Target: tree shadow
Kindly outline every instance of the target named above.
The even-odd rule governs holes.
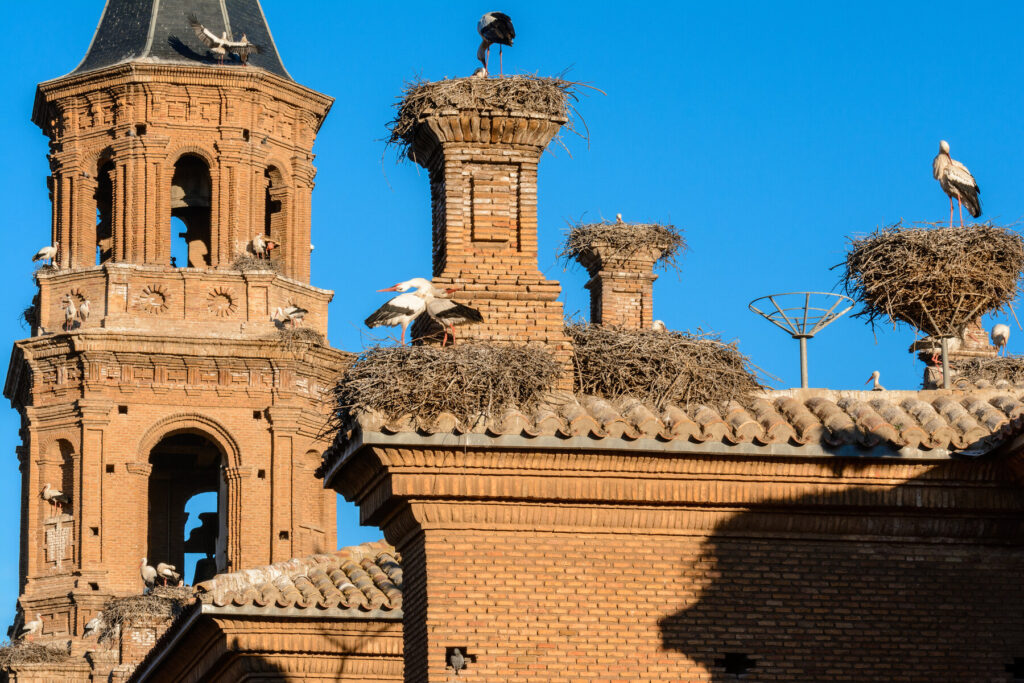
[[[1024,678],[1024,495],[1003,466],[988,459],[944,464],[922,476],[890,487],[852,488],[837,493],[768,500],[719,524],[693,555],[682,558],[681,609],[659,621],[663,647],[687,656],[710,673],[712,681],[760,680],[785,681],[1009,681]],[[944,481],[941,473],[976,465],[989,474]]]

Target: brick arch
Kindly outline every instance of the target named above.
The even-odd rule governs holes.
[[[217,445],[224,455],[226,467],[238,467],[241,463],[241,454],[237,441],[225,427],[212,418],[196,413],[179,413],[162,419],[149,428],[139,443],[138,462],[147,462],[151,451],[162,439],[174,433],[189,431],[197,431]]]
[[[166,157],[168,168],[172,168],[179,160],[185,156],[192,155],[201,158],[207,165],[210,171],[212,178],[217,165],[217,155],[203,146],[190,143],[176,147],[169,151]]]

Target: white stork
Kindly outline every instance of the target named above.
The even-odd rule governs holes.
[[[250,42],[244,33],[239,41],[235,41],[224,31],[219,37],[199,22],[197,17],[193,14],[188,17],[188,23],[202,43],[207,46],[212,54],[223,64],[227,53],[237,54],[243,66],[246,65],[250,54],[254,52],[258,54],[262,52],[262,48]]]
[[[885,391],[885,387],[880,384],[879,380],[880,376],[880,372],[876,369],[865,383],[866,384],[873,381],[872,391]]]
[[[907,351],[912,352],[918,352],[922,354],[919,358],[925,362],[924,354],[928,352],[932,354],[930,358],[932,365],[939,365],[941,362],[941,339],[933,336],[927,336],[912,343]],[[962,340],[960,336],[948,337],[947,349],[949,353],[953,353],[959,350],[962,345]]]
[[[652,323],[652,330],[656,332],[662,333],[667,332],[667,328],[665,324],[662,320],[654,320]]]
[[[103,625],[103,614],[100,612],[85,624],[82,636],[83,638],[87,638],[100,629]]]
[[[25,636],[37,633],[41,628],[43,623],[41,615],[37,614],[35,619],[31,621],[26,621],[17,635],[18,638],[24,638]]]
[[[263,235],[257,234],[251,239],[249,246],[254,255],[259,258],[266,258],[266,240]]]
[[[478,23],[477,29],[482,38],[482,42],[477,53],[477,57],[482,63],[486,71],[488,67],[489,49],[492,44],[499,44],[499,75],[503,75],[503,67],[501,50],[503,46],[512,46],[516,34],[510,18],[501,12],[488,12],[482,16]]]
[[[65,320],[64,329],[69,330],[73,327],[77,314],[77,309],[71,297],[65,296],[62,300],[64,315],[65,313]]]
[[[147,558],[143,557],[141,561],[140,568],[140,575],[143,580],[146,587],[152,588],[156,583],[158,577],[157,570],[153,567],[147,564]]]
[[[70,502],[68,496],[61,491],[53,488],[50,483],[46,482],[39,496],[52,507],[62,506]]]
[[[156,570],[157,574],[162,580],[165,587],[170,579],[176,585],[182,576],[176,572],[176,566],[164,563],[157,563]]]
[[[33,256],[32,261],[47,260],[52,264],[59,251],[59,242],[55,242],[52,246],[47,246],[42,248]]]
[[[933,175],[939,182],[943,190],[950,197],[950,227],[953,228],[953,198],[957,199],[960,209],[960,223],[963,228],[963,206],[965,202],[971,216],[977,218],[982,215],[981,203],[979,198],[980,190],[974,178],[965,165],[951,158],[949,154],[949,144],[944,140],[940,140],[940,151],[933,160]]]
[[[296,326],[296,322],[301,323],[308,312],[308,310],[292,304],[284,308],[279,307],[275,309],[274,319],[286,323],[290,323],[293,328]]]
[[[483,317],[477,309],[458,303],[447,298],[457,290],[453,288],[441,290],[433,287],[426,305],[426,312],[430,317],[441,325],[444,330],[442,346],[446,345],[450,329],[453,340],[455,336],[454,325],[459,324],[483,322]]]
[[[83,323],[87,321],[89,317],[90,313],[90,301],[86,299],[80,303],[78,307],[78,317]]]
[[[992,344],[996,346],[1001,355],[1005,355],[1007,344],[1010,334],[1010,327],[1005,324],[997,324],[992,328],[991,337]]]
[[[433,284],[429,280],[422,278],[413,278],[377,292],[400,292],[400,294],[387,302],[365,320],[365,324],[371,328],[382,326],[402,326],[401,343],[405,345],[405,337],[408,326],[426,309],[427,299],[432,297]]]

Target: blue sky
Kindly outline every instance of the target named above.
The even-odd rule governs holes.
[[[313,284],[335,290],[329,337],[333,346],[357,351],[368,341],[361,321],[383,301],[375,290],[411,276],[430,276],[430,216],[427,174],[410,163],[399,164],[381,140],[404,80],[467,75],[475,68],[476,20],[486,10],[500,9],[514,18],[517,44],[504,52],[506,72],[558,74],[602,88],[576,104],[590,131],[590,143],[571,136],[541,162],[539,182],[540,269],[562,282],[566,315],[587,313],[588,301],[580,270],[563,272],[555,257],[567,220],[625,215],[626,220],[671,222],[683,229],[690,246],[679,275],[665,272],[655,284],[655,314],[672,328],[716,330],[788,387],[799,383],[797,343],[747,310],[747,302],[765,293],[833,289],[848,238],[899,220],[945,220],[949,205],[929,169],[941,138],[950,141],[953,156],[968,165],[981,185],[986,217],[1012,224],[1024,216],[1024,164],[1019,163],[1024,105],[1024,62],[1019,47],[1024,4],[979,2],[969,10],[954,2],[727,2],[705,3],[538,2],[352,3],[264,0],[263,5],[285,64],[296,81],[337,98],[316,144],[317,186],[313,196]],[[7,160],[0,171],[7,196],[8,247],[0,255],[8,295],[0,301],[0,347],[25,335],[16,318],[32,297],[30,255],[49,241],[46,139],[29,121],[35,84],[70,72],[83,56],[103,6],[100,0],[66,0],[58,3],[20,3],[6,9],[11,43],[2,77],[6,98],[0,109]],[[847,316],[810,342],[810,385],[858,389],[876,368],[888,388],[917,388],[924,367],[906,352],[913,330],[869,327]],[[0,623],[12,615],[17,592],[18,416],[1,409],[0,511],[9,522],[0,529]],[[379,537],[375,530],[359,530],[352,506],[340,507],[343,545]],[[1009,350],[1020,348],[1024,335],[1014,324]]]

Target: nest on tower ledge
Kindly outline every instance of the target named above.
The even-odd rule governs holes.
[[[232,262],[231,269],[242,272],[269,271],[277,273],[281,271],[280,262],[275,259],[257,257],[250,254],[238,254]]]
[[[566,332],[573,343],[574,389],[577,393],[612,398],[630,396],[659,409],[668,404],[686,406],[699,405],[723,406],[732,401],[743,402],[764,388],[759,382],[749,359],[739,352],[735,344],[724,344],[715,334],[613,328],[580,323],[566,326]]]
[[[595,223],[570,223],[563,246],[557,256],[566,267],[576,260],[583,259],[597,247],[602,246],[614,251],[617,257],[625,259],[637,254],[654,249],[662,250],[654,265],[679,271],[677,260],[686,250],[687,246],[681,230],[670,224],[646,223],[636,223],[604,221]]]
[[[64,662],[70,658],[69,646],[63,645],[37,643],[25,640],[20,640],[10,644],[0,647],[0,669],[7,670],[11,667],[30,664],[47,664]]]
[[[187,586],[155,586],[148,594],[116,598],[112,598],[105,603],[102,610],[102,626],[98,635],[98,641],[103,642],[115,637],[120,632],[123,625],[142,619],[168,620],[177,617],[193,599],[193,589]]]
[[[539,348],[477,343],[446,347],[430,346],[374,347],[364,352],[342,376],[334,387],[334,428],[344,433],[353,426],[355,416],[362,411],[377,411],[391,421],[407,415],[431,419],[444,412],[452,415],[467,428],[483,418],[498,415],[511,408],[530,411],[537,404],[541,395],[555,385],[561,368],[551,354]]]
[[[858,301],[863,307],[854,315],[866,318],[872,326],[879,322],[905,323],[935,337],[956,336],[969,323],[987,313],[1001,311],[1017,296],[1019,279],[1024,271],[1024,240],[1013,230],[988,223],[953,228],[930,225],[906,227],[901,222],[878,230],[863,238],[851,240],[849,251],[845,261],[841,284],[846,293]]]
[[[585,137],[585,125],[572,104],[577,101],[580,87],[593,87],[555,77],[542,77],[531,75],[517,75],[497,78],[457,78],[431,82],[416,80],[407,83],[396,105],[396,115],[387,125],[389,133],[386,144],[397,146],[400,158],[407,158],[418,124],[430,114],[458,111],[527,112],[567,120],[566,128]],[[580,126],[576,126],[570,113],[574,114]]]

